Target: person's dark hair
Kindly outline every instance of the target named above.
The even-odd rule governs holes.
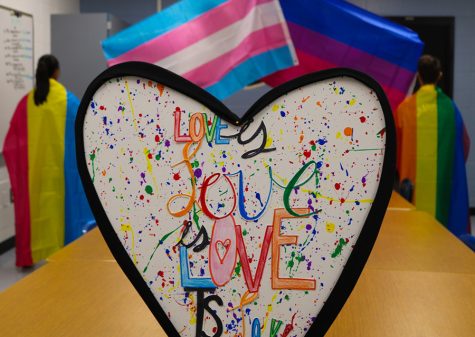
[[[418,72],[421,79],[424,84],[435,84],[439,79],[441,72],[441,64],[439,59],[431,55],[426,54],[420,57],[418,64]]]
[[[40,105],[45,102],[49,92],[50,86],[49,79],[54,75],[55,71],[59,69],[59,63],[55,56],[51,55],[42,55],[39,60],[36,71],[36,86],[34,92],[34,101],[36,105]]]

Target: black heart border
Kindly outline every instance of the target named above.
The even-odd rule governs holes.
[[[379,187],[366,220],[351,254],[334,288],[304,337],[317,337],[324,336],[351,293],[365,265],[378,234],[391,194],[395,172],[396,144],[394,123],[389,103],[381,87],[374,79],[356,70],[344,68],[335,68],[305,75],[274,88],[257,100],[241,118],[232,113],[222,102],[206,91],[187,80],[167,70],[151,64],[140,62],[127,62],[109,68],[99,75],[88,87],[81,101],[75,125],[76,145],[76,155],[79,172],[88,200],[100,230],[113,255],[126,275],[169,337],[181,337],[156,299],[123,247],[110,222],[103,208],[88,171],[84,148],[83,127],[87,110],[95,92],[106,82],[119,77],[134,76],[145,78],[172,88],[190,97],[204,105],[211,111],[231,124],[240,125],[252,118],[274,100],[287,93],[306,85],[332,78],[344,76],[351,77],[363,83],[376,93],[384,113],[386,128],[386,147]]]

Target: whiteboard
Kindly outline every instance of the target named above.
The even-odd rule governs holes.
[[[33,88],[33,17],[29,14],[23,13],[4,7],[0,6],[0,104],[0,144],[3,144],[9,125],[11,117],[20,99]]]

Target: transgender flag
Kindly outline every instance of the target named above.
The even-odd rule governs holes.
[[[202,87],[220,99],[224,99],[251,83],[276,71],[295,65],[297,61],[286,23],[278,0],[184,0],[150,17],[103,41],[102,46],[109,66],[128,61],[141,61],[156,64],[180,75]]]
[[[423,44],[416,33],[405,27],[401,26],[346,2],[338,0],[280,0],[281,4],[297,54],[299,65],[276,73],[264,79],[266,83],[272,86],[276,86],[296,77],[319,70],[337,67],[344,67],[353,68],[369,75],[379,82],[386,94],[394,112],[407,94],[417,70],[417,63],[423,48]]]

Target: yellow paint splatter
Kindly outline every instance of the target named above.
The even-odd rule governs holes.
[[[129,81],[125,80],[125,85],[127,93],[130,106],[131,112],[132,114],[135,131],[138,132],[137,122],[136,121],[134,109],[132,102],[131,95],[130,96],[130,91],[129,87],[128,82]]]
[[[130,233],[131,237],[131,242],[132,240],[131,247],[131,252],[133,261],[136,266],[138,264],[135,253],[135,243],[134,232],[131,225],[127,223],[121,225],[121,231],[125,233]]]
[[[326,224],[326,228],[325,226],[327,232],[329,233],[333,233],[335,229],[335,224],[331,222],[327,222]]]
[[[266,141],[265,148],[268,148],[272,146],[273,141],[272,137],[268,136],[267,140]]]
[[[275,112],[279,110],[279,105],[275,104],[274,104],[272,108],[272,111]]]
[[[151,160],[149,157],[150,151],[149,149],[145,147],[143,152],[145,156],[146,162],[147,172],[151,175],[154,187],[154,191],[158,191],[158,186],[155,178],[153,174],[153,169],[152,165]]]
[[[352,106],[356,103],[356,101],[354,98],[349,101],[349,105]]]
[[[337,132],[336,135],[336,139],[341,139],[342,137],[342,136],[341,132]]]

